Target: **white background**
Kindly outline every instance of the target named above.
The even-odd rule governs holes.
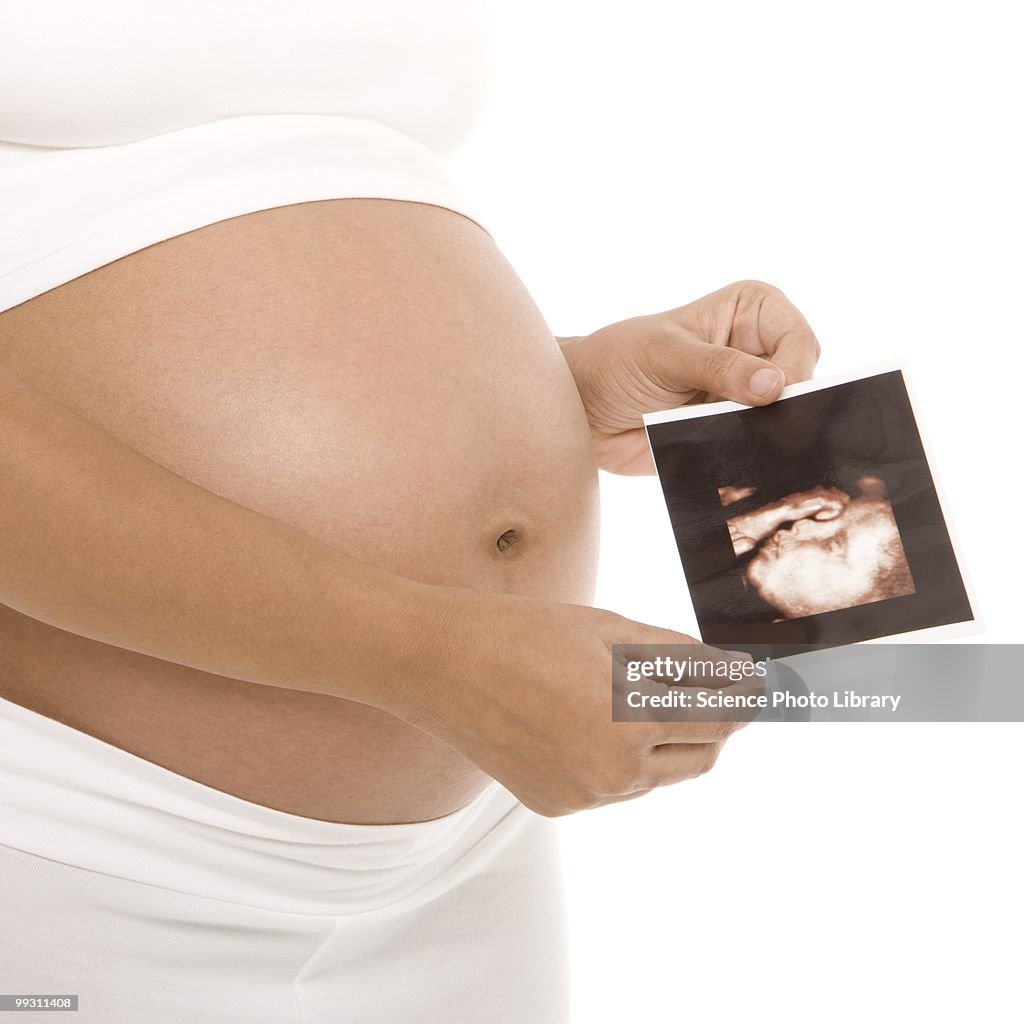
[[[622,317],[674,307],[737,279],[756,277],[780,286],[807,316],[823,344],[822,375],[905,355],[947,503],[991,642],[1020,642],[1022,297],[1024,287],[1019,39],[1008,3],[809,2],[599,3],[518,0],[499,11],[494,85],[481,131],[456,159],[455,175],[484,211],[490,228],[558,334],[582,334]],[[698,781],[561,821],[572,928],[576,1024],[627,1021],[1020,1021],[1023,725],[824,724],[750,727],[731,741],[714,771]],[[681,596],[683,580],[657,481],[603,479],[605,520],[598,603],[641,620],[695,632]]]

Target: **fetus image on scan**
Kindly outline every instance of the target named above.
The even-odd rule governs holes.
[[[744,569],[745,582],[784,619],[795,619],[915,593],[915,586],[894,515],[881,478],[864,475],[857,481],[858,493],[852,495],[834,487],[820,486],[789,495],[726,520],[736,557],[753,552]],[[718,489],[723,508],[756,495],[756,487],[723,486]]]

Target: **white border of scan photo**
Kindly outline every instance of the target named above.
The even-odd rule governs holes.
[[[911,642],[934,642],[985,633],[976,595],[970,581],[955,530],[948,513],[948,504],[936,471],[934,458],[918,408],[906,359],[894,359],[826,377],[786,386],[777,402],[850,382],[876,376],[898,370],[902,372],[909,399],[954,554],[974,616],[974,620],[931,627],[861,641],[865,644],[886,644],[904,640]],[[645,414],[643,420],[645,426],[662,423],[746,410],[751,407],[727,400]],[[687,592],[691,615],[695,615],[691,600]]]

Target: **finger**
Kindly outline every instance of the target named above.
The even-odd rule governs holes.
[[[843,512],[845,507],[842,503],[833,501],[828,503],[813,515],[813,518],[818,521],[827,521],[838,517]]]
[[[719,684],[709,683],[699,686],[685,687],[689,700],[684,719],[678,715],[668,719],[663,737],[665,742],[712,742],[723,741],[755,720],[763,712],[766,690],[764,677],[756,674],[740,680],[724,680]],[[751,671],[757,671],[748,655],[737,651],[737,657],[751,662]]]
[[[650,736],[654,742],[652,748],[665,744],[695,744],[723,742],[756,719],[762,713],[765,691],[764,683],[759,680],[744,684],[731,684],[714,691],[695,687],[685,687],[686,706],[659,710],[655,713],[648,712],[643,721],[655,723]],[[721,700],[726,694],[730,701],[744,701],[739,707],[735,702],[727,706],[711,703],[703,707],[698,705],[698,697],[703,693],[711,702]]]
[[[615,722],[652,722],[648,748],[661,743],[684,742],[716,742],[724,739],[756,718],[763,709],[765,667],[754,662],[749,652],[721,650],[679,635],[686,643],[619,643],[612,646],[612,711]]]
[[[656,747],[649,756],[648,765],[651,781],[658,786],[670,785],[695,778],[711,770],[716,762],[722,747],[722,741],[697,744],[667,744]]]
[[[790,518],[805,518],[817,515],[820,511],[837,506],[835,502],[823,497],[810,497],[802,500],[786,507]]]
[[[650,348],[648,374],[658,387],[681,395],[695,390],[708,392],[717,398],[727,399],[747,405],[764,405],[776,400],[785,384],[784,371],[770,361],[732,347],[708,343],[695,338],[690,332],[681,329],[678,334],[671,334]]]
[[[652,785],[627,793],[615,796],[610,796],[602,798],[602,804],[609,804],[623,802],[637,799],[650,793],[656,787]]]
[[[771,361],[785,372],[786,383],[791,384],[810,379],[820,355],[820,346],[812,329],[800,311],[779,292],[769,295],[760,306],[756,320],[756,328],[760,345]]]

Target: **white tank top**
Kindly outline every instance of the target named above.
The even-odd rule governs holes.
[[[0,0],[0,310],[7,309],[117,258],[206,224],[270,207],[330,198],[371,197],[411,200],[448,207],[481,221],[448,177],[442,158],[467,137],[476,120],[485,90],[489,26],[487,0],[188,0],[33,0],[29,3]]]

